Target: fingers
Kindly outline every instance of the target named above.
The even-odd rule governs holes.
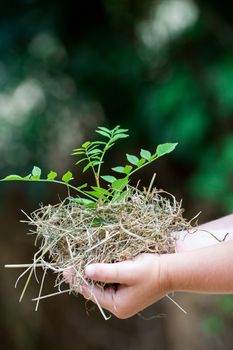
[[[96,281],[108,283],[117,283],[129,285],[134,282],[135,278],[135,273],[137,272],[132,270],[132,261],[123,261],[125,262],[121,262],[112,264],[92,264],[87,266],[85,270],[86,276],[91,279]]]
[[[125,294],[122,289],[121,291],[117,290],[117,292],[112,288],[111,287],[106,289],[98,287],[99,286],[94,286],[86,287],[88,286],[83,286],[80,293],[88,300],[90,300],[96,304],[98,304],[105,309],[109,311],[116,316],[121,319],[123,319],[127,318],[131,316],[127,309],[128,308],[124,306],[124,303],[119,303],[119,300],[124,299],[123,295],[120,296],[121,292]],[[128,289],[128,287],[121,287],[124,289]],[[127,290],[126,293],[127,295]],[[122,306],[120,305],[123,304]]]
[[[82,286],[81,291],[81,293],[84,297],[85,298],[94,302],[95,303],[97,303],[98,302],[102,307],[111,311],[112,306],[114,302],[115,294],[114,296],[115,292],[112,288],[105,289],[94,285],[90,286]]]
[[[85,269],[85,274],[87,278],[100,282],[109,283],[117,283],[122,284],[129,285],[133,283],[135,279],[135,270],[133,272],[132,261],[118,262],[120,263],[108,264],[99,263],[88,265]],[[74,279],[75,279],[76,273],[75,269],[71,267],[63,272],[64,280],[68,283],[72,284]]]

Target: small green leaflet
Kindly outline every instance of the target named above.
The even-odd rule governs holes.
[[[51,172],[47,175],[47,179],[51,181],[54,180],[55,180],[56,176],[57,178],[57,173],[53,171],[49,171]]]
[[[128,129],[118,129],[117,127],[117,131],[116,129],[115,134],[124,133],[128,132],[130,130]]]
[[[124,173],[128,175],[131,171],[133,168],[131,165],[126,165],[124,168]]]
[[[101,134],[101,135],[106,137],[109,138],[110,138],[110,137],[109,133],[106,132],[102,130],[98,130],[97,128],[96,133]]]
[[[166,154],[170,153],[175,149],[178,144],[179,143],[163,143],[165,144],[158,145],[156,151],[157,158],[158,157],[160,157]]]
[[[120,173],[125,173],[125,170],[123,166],[118,166],[111,169],[114,171]]]
[[[107,133],[111,133],[111,132],[108,128],[104,127],[98,127],[98,129],[99,129],[106,132]]]
[[[67,172],[63,175],[62,180],[63,182],[67,183],[73,179],[74,179],[73,176],[73,174],[69,171]]]
[[[150,160],[152,155],[150,154],[152,153],[147,150],[141,149],[140,156],[145,159],[149,161]]]
[[[118,140],[119,139],[126,138],[130,136],[128,134],[118,133],[120,134],[115,134],[117,135],[113,137],[112,142],[114,142]]]
[[[103,150],[99,149],[96,148],[92,150],[88,153],[90,155],[95,154],[99,154],[103,152],[101,151]]]
[[[96,204],[96,202],[85,198],[72,198],[72,201],[78,204],[88,206],[95,206]]]
[[[23,180],[24,180],[24,178],[18,175],[10,175],[0,180],[1,181],[15,181],[20,180],[18,181]]]
[[[113,200],[116,201],[120,201],[126,197],[128,193],[127,189],[126,191],[121,192],[117,192],[114,197]]]
[[[108,196],[112,194],[107,190],[104,188],[94,186],[90,187],[97,193],[104,194],[104,195],[108,195]]]
[[[107,202],[108,201],[109,201],[107,196],[102,193],[93,191],[86,191],[87,194],[91,194],[90,195],[99,199],[101,199]]]
[[[86,149],[91,143],[90,141],[87,141],[82,144],[82,148]]]
[[[118,179],[112,183],[112,187],[114,190],[121,191],[125,188],[126,185],[127,187],[128,181],[128,177],[124,177],[126,178]]]
[[[138,161],[139,161],[138,157],[134,156],[135,155],[126,154],[127,159],[131,164],[136,165],[137,165]]]
[[[41,175],[41,169],[39,167],[35,166],[34,165],[32,172],[32,174],[31,179],[36,180],[36,179],[40,179]]]
[[[88,160],[88,158],[82,158],[82,159],[76,162],[75,165],[77,165],[84,161]]]
[[[88,163],[83,169],[83,173],[87,171],[92,165],[92,163]]]
[[[86,183],[84,184],[83,184],[77,187],[77,189],[81,190],[82,189],[87,187],[89,185]]]
[[[137,167],[141,167],[146,161],[146,160],[147,159],[143,158],[139,160],[137,164]]]
[[[111,183],[115,181],[116,179],[117,181],[116,177],[108,175],[104,175],[106,176],[101,176],[101,178],[107,182]]]

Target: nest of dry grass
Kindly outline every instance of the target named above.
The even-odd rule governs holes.
[[[110,202],[103,205],[99,204],[95,207],[87,207],[76,203],[68,198],[63,202],[56,205],[42,206],[31,214],[27,223],[34,228],[29,232],[36,236],[36,245],[39,249],[34,256],[33,263],[28,269],[35,272],[38,265],[44,269],[44,274],[41,284],[40,293],[37,302],[41,299],[41,291],[45,275],[48,270],[54,271],[57,275],[55,286],[59,288],[64,281],[64,271],[73,268],[73,278],[67,291],[72,292],[78,291],[83,283],[87,283],[84,271],[87,264],[100,262],[112,263],[130,259],[141,253],[157,253],[162,254],[175,252],[175,245],[177,237],[177,232],[191,228],[190,222],[183,218],[183,210],[180,202],[176,201],[175,197],[161,190],[154,189],[150,194],[134,188],[129,187],[127,196],[119,202]]]

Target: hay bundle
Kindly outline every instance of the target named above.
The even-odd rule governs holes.
[[[54,206],[43,206],[31,214],[29,224],[36,228],[29,232],[36,235],[36,243],[40,243],[39,251],[34,255],[34,261],[32,267],[42,266],[45,270],[50,269],[58,273],[55,285],[59,287],[64,281],[63,272],[72,267],[74,272],[69,291],[78,291],[81,285],[86,282],[84,271],[86,265],[99,262],[110,263],[118,262],[135,257],[141,253],[174,253],[176,237],[175,232],[189,228],[191,224],[182,217],[183,210],[174,197],[163,191],[155,189],[149,194],[134,188],[129,187],[127,196],[119,202],[111,202],[89,208],[73,202],[69,199]]]

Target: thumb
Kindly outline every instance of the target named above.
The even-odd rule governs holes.
[[[128,285],[133,283],[134,278],[134,274],[132,266],[132,261],[122,261],[124,262],[112,263],[100,263],[88,265],[85,270],[85,273],[87,277],[96,281],[108,283],[117,283],[124,284]]]

